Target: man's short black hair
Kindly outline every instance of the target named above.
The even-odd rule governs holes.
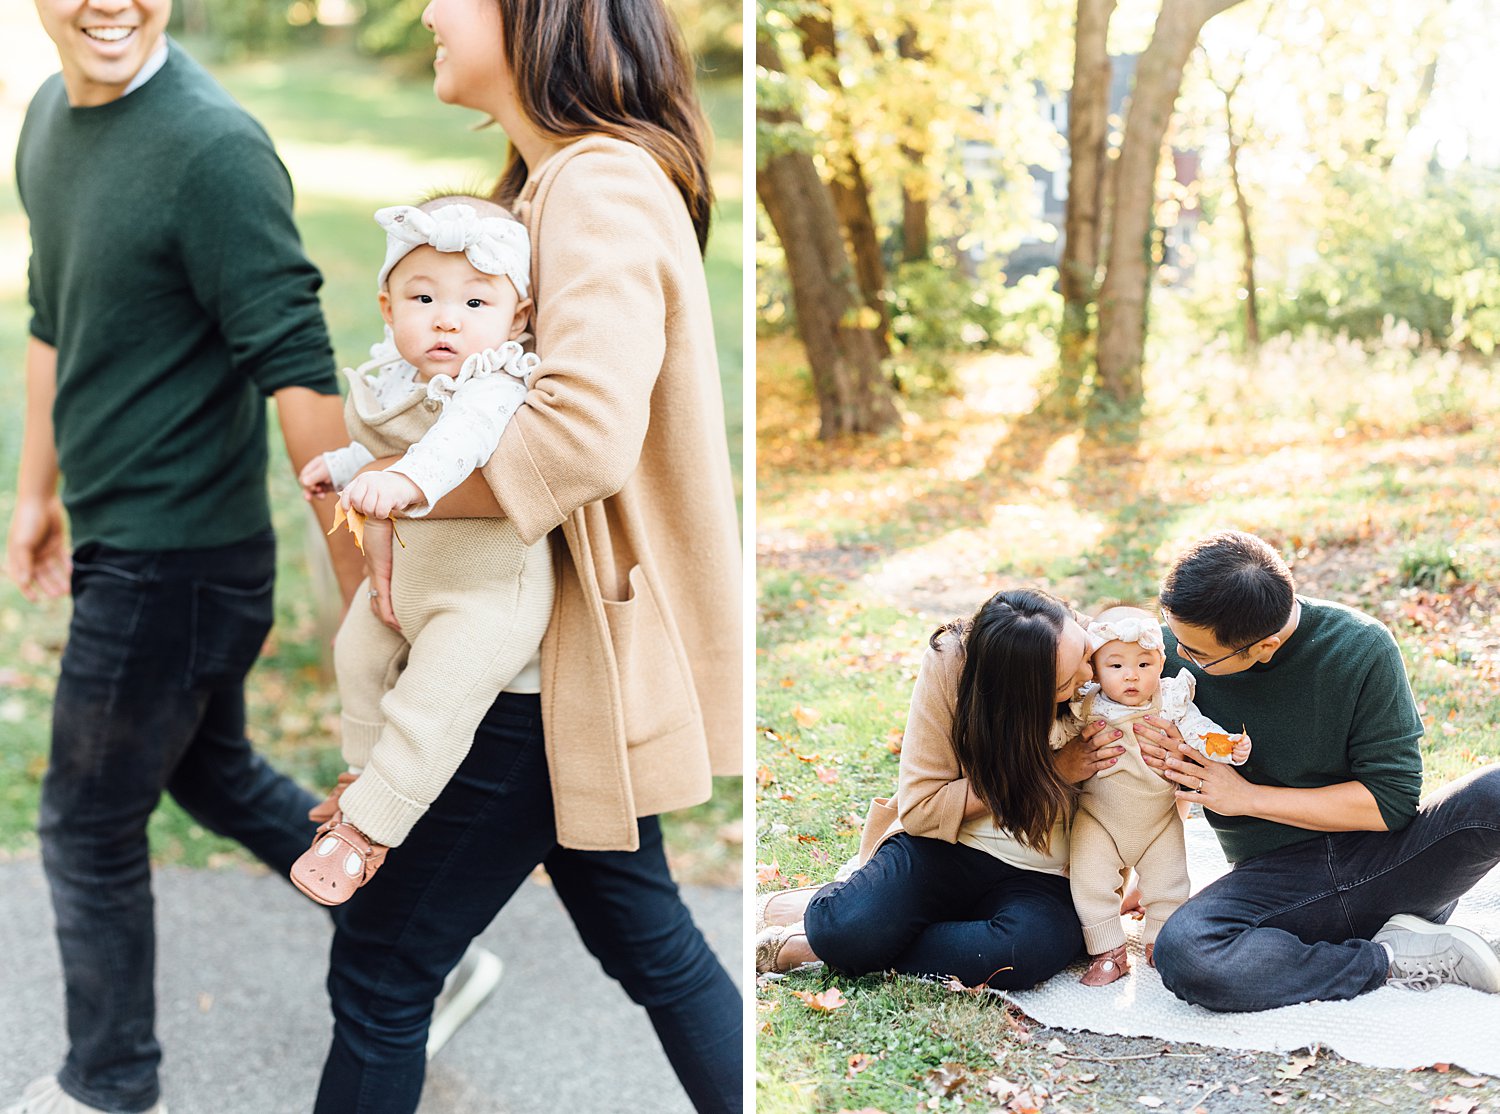
[[[1262,539],[1241,531],[1225,531],[1202,539],[1178,557],[1164,579],[1159,597],[1162,608],[1181,622],[1210,631],[1225,650],[1251,644],[1280,631],[1290,616],[1294,605],[1295,584],[1290,571],[1278,553]]]

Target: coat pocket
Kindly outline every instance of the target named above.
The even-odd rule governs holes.
[[[660,737],[688,725],[695,716],[694,704],[663,615],[650,584],[640,566],[633,567],[629,574],[630,597],[622,601],[602,601],[619,678],[627,745],[634,745]]]

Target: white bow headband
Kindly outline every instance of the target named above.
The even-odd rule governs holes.
[[[1138,643],[1145,650],[1164,650],[1164,643],[1159,626],[1155,620],[1129,617],[1113,621],[1102,622],[1094,621],[1089,624],[1087,631],[1090,644],[1090,652],[1096,652],[1104,645],[1111,641],[1118,641]]]
[[[529,285],[530,251],[529,236],[524,226],[514,219],[497,217],[481,217],[471,205],[456,203],[437,208],[430,213],[405,205],[382,208],[373,217],[388,233],[385,259],[378,276],[378,289],[385,289],[389,274],[396,264],[417,247],[429,245],[443,252],[463,252],[473,267],[482,273],[509,278],[522,298],[527,297]]]

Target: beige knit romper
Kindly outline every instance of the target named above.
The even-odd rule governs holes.
[[[1146,912],[1142,943],[1152,943],[1166,920],[1190,895],[1183,828],[1176,806],[1175,787],[1145,765],[1132,725],[1147,715],[1160,714],[1161,694],[1126,720],[1110,724],[1124,732],[1118,743],[1126,748],[1108,777],[1093,776],[1083,783],[1071,834],[1069,875],[1071,891],[1089,955],[1098,955],[1126,943],[1120,916],[1120,888],[1125,872],[1133,866],[1138,874],[1141,903]],[[1083,700],[1080,722],[1088,723],[1093,714],[1094,695]]]
[[[335,639],[335,666],[342,709],[343,757],[363,772],[339,799],[345,817],[370,839],[391,846],[399,845],[444,787],[471,748],[477,726],[497,696],[536,655],[553,610],[554,574],[547,536],[526,546],[509,518],[439,519],[401,519],[393,560],[391,603],[403,631],[390,630],[365,604],[366,580]],[[352,375],[345,420],[351,436],[378,457],[402,454],[436,422],[440,407],[420,389],[383,411],[363,375]]]

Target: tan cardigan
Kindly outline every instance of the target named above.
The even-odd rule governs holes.
[[[706,279],[693,228],[679,193],[646,151],[624,141],[594,136],[569,145],[533,171],[514,208],[531,233],[539,374],[482,473],[525,542],[553,533],[558,583],[552,619],[542,646],[542,709],[559,842],[577,850],[633,850],[639,846],[635,818],[700,803],[710,795],[710,776],[739,773],[743,754],[740,548]]]
[[[862,865],[884,841],[901,832],[958,843],[966,810],[975,799],[962,773],[951,742],[958,687],[965,659],[964,647],[958,636],[947,631],[939,638],[937,650],[929,645],[924,654],[914,688],[901,753],[895,801],[879,798],[872,801],[863,831],[857,861]],[[1053,746],[1061,745],[1067,730],[1055,728]]]
[[[926,648],[915,684],[901,749],[897,792],[893,801],[882,798],[873,801],[862,834],[858,862],[868,861],[880,844],[902,831],[955,843],[971,798],[967,778],[962,777],[951,739],[958,684],[965,659],[961,641],[949,631],[939,638],[939,649]]]

